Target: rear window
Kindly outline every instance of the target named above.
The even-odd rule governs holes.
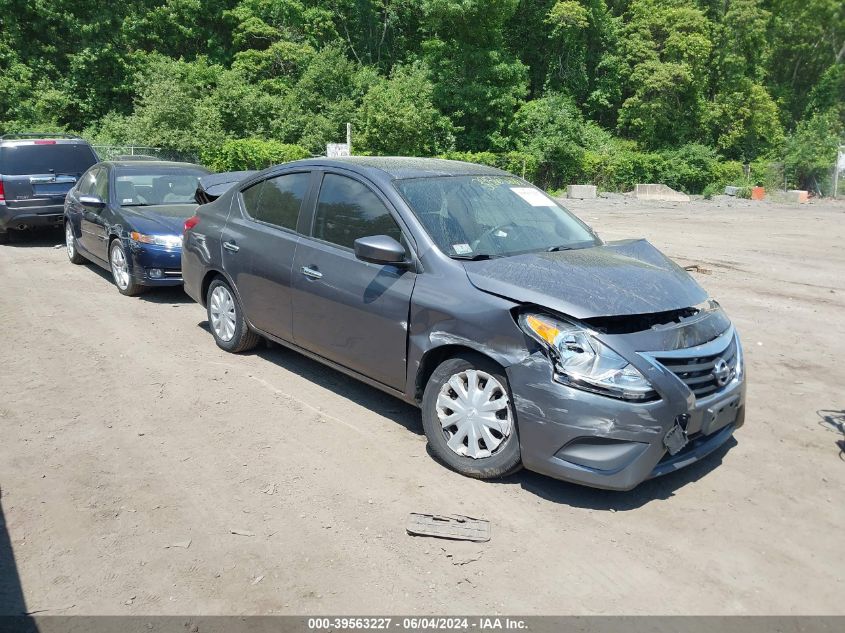
[[[0,174],[9,175],[22,175],[54,173],[79,176],[97,162],[97,158],[90,146],[83,144],[60,144],[43,144],[11,145],[0,147]]]

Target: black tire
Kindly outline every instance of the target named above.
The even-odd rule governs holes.
[[[239,353],[253,349],[260,342],[261,337],[250,328],[244,316],[242,307],[236,294],[226,280],[222,277],[217,277],[210,283],[206,297],[206,302],[209,327],[217,345],[223,350],[233,353]],[[231,298],[234,311],[234,322],[233,333],[230,339],[226,340],[219,335],[215,328],[212,315],[214,302],[212,296],[216,288],[224,288]]]
[[[504,477],[521,469],[521,458],[515,411],[513,407],[513,399],[507,379],[502,368],[495,363],[480,355],[467,354],[462,357],[457,357],[446,360],[437,367],[429,379],[424,391],[422,402],[422,421],[430,450],[437,459],[459,473],[471,477],[481,479],[494,479]],[[437,401],[441,390],[453,376],[461,374],[467,370],[477,370],[485,373],[494,378],[506,391],[512,424],[510,433],[489,456],[475,458],[457,453],[448,446],[446,433],[441,424],[437,409]]]
[[[126,296],[136,296],[142,294],[146,289],[143,285],[139,284],[132,276],[130,271],[125,288],[119,281],[114,269],[113,259],[117,256],[116,251],[119,251],[125,262],[129,262],[124,248],[119,238],[113,240],[109,246],[109,259],[110,269],[116,287],[120,293]]]
[[[73,232],[72,225],[70,222],[66,222],[65,225],[66,251],[70,262],[77,265],[85,263],[87,260],[80,254],[78,250],[75,236]]]

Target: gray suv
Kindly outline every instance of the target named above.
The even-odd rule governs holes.
[[[63,221],[64,201],[67,193],[86,170],[99,160],[90,144],[78,136],[63,134],[30,133],[26,134],[11,134],[0,136],[0,244],[8,239],[9,231],[48,227],[60,227]]]
[[[422,408],[422,423],[433,455],[452,468],[473,478],[497,478],[523,467],[564,480],[610,489],[630,489],[645,480],[691,464],[724,444],[744,421],[744,366],[739,338],[726,314],[689,275],[644,240],[604,242],[583,223],[539,189],[506,172],[480,165],[433,159],[356,157],[297,161],[251,175],[212,202],[201,206],[185,227],[182,268],[186,292],[206,307],[210,329],[219,347],[231,352],[247,351],[265,336]]]

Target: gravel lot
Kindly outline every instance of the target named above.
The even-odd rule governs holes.
[[[428,456],[417,410],[290,351],[274,347],[235,357],[218,349],[206,329],[205,312],[178,289],[152,292],[135,299],[120,296],[100,268],[69,265],[58,234],[16,240],[0,249],[0,434],[0,613],[43,610],[64,614],[476,613],[555,614],[845,614],[845,503],[844,435],[833,428],[845,418],[845,204],[813,203],[800,206],[745,202],[642,203],[612,199],[568,204],[606,239],[644,236],[684,266],[697,266],[695,276],[723,303],[743,336],[749,368],[748,418],[733,443],[699,464],[623,494],[585,489],[524,472],[498,483],[482,483],[447,471]],[[411,511],[466,514],[491,520],[494,536],[486,545],[407,537],[403,527]]]

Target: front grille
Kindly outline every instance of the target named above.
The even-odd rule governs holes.
[[[705,397],[723,389],[736,376],[738,359],[736,338],[731,335],[727,346],[719,352],[706,355],[684,357],[674,354],[670,356],[660,356],[659,353],[654,355],[655,359],[684,382],[697,397]],[[714,373],[714,368],[720,359],[724,360],[727,364],[729,375],[726,381],[720,386]]]

